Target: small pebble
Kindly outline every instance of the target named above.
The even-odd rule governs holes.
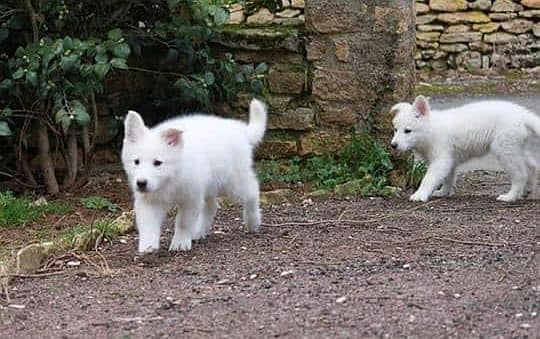
[[[256,277],[257,279],[257,274],[251,274],[249,278],[251,280],[255,279]]]
[[[284,271],[279,275],[282,277],[286,277],[291,275],[295,272],[292,270],[287,270],[289,271]]]
[[[531,325],[527,323],[524,323],[519,326],[524,329],[528,329],[532,326]]]
[[[343,303],[348,299],[345,297],[338,297],[340,298],[336,299],[336,303],[340,303],[339,304]]]
[[[82,264],[80,263],[82,262],[78,261],[74,260],[76,261],[71,261],[67,262],[67,266],[74,267],[79,266]]]

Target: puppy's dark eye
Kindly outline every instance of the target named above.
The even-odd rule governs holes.
[[[135,165],[139,165],[140,162],[139,159],[135,159],[134,161]]]
[[[162,161],[156,160],[154,160],[153,165],[156,167],[158,167],[162,165]]]
[[[394,132],[396,133],[398,131],[397,128],[394,128]]]
[[[412,132],[413,131],[409,129],[405,129],[404,132],[406,134],[408,134]]]

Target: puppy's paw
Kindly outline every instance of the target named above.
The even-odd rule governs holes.
[[[138,254],[140,255],[144,255],[148,254],[157,253],[159,250],[159,246],[152,245],[139,242],[138,250]]]
[[[177,236],[175,235],[172,240],[169,249],[169,251],[187,251],[191,250],[192,242],[192,241],[191,237],[181,236]]]
[[[515,202],[519,198],[514,195],[508,193],[498,196],[497,199],[498,201],[507,202]]]
[[[429,194],[426,194],[422,192],[417,192],[410,196],[410,200],[412,201],[419,202],[427,202],[429,199]]]
[[[200,229],[202,230],[198,230],[193,236],[192,240],[198,240],[205,239],[207,235],[207,232],[208,231]]]
[[[454,191],[442,189],[436,191],[431,195],[434,197],[439,197],[437,198],[446,197],[450,197],[454,195]]]

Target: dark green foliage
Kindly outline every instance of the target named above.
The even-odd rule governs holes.
[[[5,0],[0,3],[0,131],[0,137],[13,137],[14,152],[19,162],[27,158],[26,153],[30,152],[27,141],[36,130],[46,128],[52,144],[47,152],[57,151],[67,160],[68,174],[64,174],[64,186],[74,185],[77,170],[76,147],[83,147],[83,159],[86,172],[91,172],[92,138],[100,127],[95,96],[103,92],[106,78],[127,76],[127,72],[144,72],[159,79],[160,87],[153,104],[158,112],[161,104],[176,108],[176,112],[193,109],[211,110],[214,103],[234,101],[238,91],[249,91],[258,96],[266,94],[263,79],[268,67],[264,64],[243,66],[238,65],[230,54],[215,51],[211,42],[228,18],[228,6],[237,1],[223,0],[163,0],[159,1],[91,0]],[[42,170],[40,174],[24,172],[25,179],[33,185],[45,183],[49,190],[54,188],[56,180],[54,171]],[[268,5],[266,1],[248,1],[249,6]],[[10,170],[19,170],[24,166],[11,164]],[[41,161],[42,168],[48,166],[46,161]],[[0,162],[0,170],[5,170]]]

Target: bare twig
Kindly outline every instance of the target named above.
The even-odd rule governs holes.
[[[0,278],[10,277],[21,278],[40,278],[57,275],[60,275],[64,273],[64,271],[55,271],[51,272],[35,274],[17,274],[15,273],[0,275]]]
[[[510,243],[512,242],[498,243],[487,242],[475,241],[467,241],[445,237],[439,237],[431,235],[426,236],[418,238],[408,239],[402,241],[390,243],[390,245],[399,245],[408,243],[412,243],[430,240],[435,240],[435,241],[456,243],[466,245],[480,246],[495,247],[518,246],[528,242],[529,241],[518,242]]]
[[[481,246],[496,247],[516,246],[524,244],[528,242],[530,242],[529,241],[501,243],[481,242],[469,241],[465,241],[451,238],[443,237],[432,237],[433,240],[437,240],[443,242],[449,242],[467,245]]]
[[[163,320],[164,318],[160,316],[156,316],[154,317],[142,317],[122,318],[114,318],[113,321],[118,322],[139,322],[152,321]]]
[[[22,186],[29,188],[35,188],[39,187],[38,185],[34,185],[26,183],[23,181],[19,179],[14,175],[10,174],[6,172],[0,171],[0,175],[8,177],[13,180],[15,181]]]
[[[341,219],[341,217],[344,213],[337,219],[332,219],[322,220],[310,222],[292,222],[273,224],[269,224],[263,223],[262,226],[269,227],[275,227],[298,226],[315,226],[323,224],[338,224],[342,223],[356,225],[360,225],[379,222],[384,220],[393,218],[408,214],[413,211],[417,210],[432,204],[438,200],[433,200],[428,202],[400,212],[396,213],[388,214],[384,216],[375,218],[360,220]]]

